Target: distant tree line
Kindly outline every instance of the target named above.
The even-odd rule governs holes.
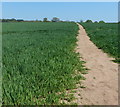
[[[11,18],[13,19],[0,19],[0,22],[21,22],[25,20],[21,19],[17,19]]]
[[[64,21],[60,20],[58,17],[54,17],[50,20],[47,20],[49,19],[45,17],[45,18],[42,19],[44,20],[37,20],[39,19],[34,20],[30,20],[16,19],[15,18],[9,19],[0,19],[0,22],[75,22],[73,21],[68,21],[70,20]]]
[[[43,18],[43,22],[58,22],[62,21],[58,18],[57,17],[53,17],[51,21],[50,21],[46,18]]]
[[[105,23],[104,21],[98,21],[100,22],[96,21],[94,22],[91,20],[87,20],[84,22],[82,21],[84,20],[80,20],[80,23]]]
[[[8,19],[0,19],[0,22],[63,22],[58,18],[57,17],[53,17],[51,21],[50,21],[46,18],[43,18],[43,21],[36,19],[37,20],[26,21],[22,19],[14,19],[16,18]]]
[[[33,20],[29,21],[31,20],[27,21],[29,20],[17,19],[14,18],[10,19],[0,19],[0,22],[75,22],[73,21],[63,21],[56,17],[53,17],[52,20],[47,20],[49,19],[45,17],[44,19],[43,17],[43,21],[41,20],[35,19],[37,20]],[[103,21],[98,21],[100,22],[96,21],[94,22],[91,20],[85,20],[87,21],[80,20],[80,23],[106,23]]]

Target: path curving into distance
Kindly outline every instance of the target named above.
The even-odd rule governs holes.
[[[89,37],[87,35],[85,30],[81,25],[77,23],[77,24],[79,27],[79,33],[77,37],[78,41],[77,40],[77,45],[76,52],[80,53],[80,55],[82,58],[82,60],[86,62],[85,65],[89,70],[88,69],[88,74],[85,74],[85,76],[86,80],[82,81],[82,83],[86,88],[78,88],[77,87],[75,96],[77,99],[75,102],[79,105],[118,105],[118,64],[111,61],[113,58],[108,57],[108,55],[101,50],[96,47],[96,45],[91,42]]]

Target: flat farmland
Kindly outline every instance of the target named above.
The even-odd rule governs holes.
[[[75,75],[74,71],[76,70],[83,71],[83,68],[82,63],[77,56],[78,55],[74,51],[76,44],[77,39],[76,38],[78,30],[78,26],[74,23],[60,22],[56,23],[50,22],[15,22],[13,23],[3,23],[3,33],[2,31],[3,39],[3,52],[2,50],[3,58],[3,105],[25,105],[25,104],[29,105],[33,105],[38,104],[36,105],[47,104],[59,104],[59,101],[65,98],[65,90],[71,89],[75,88],[75,85],[77,81],[84,78],[80,75]],[[62,94],[56,94],[60,92]]]

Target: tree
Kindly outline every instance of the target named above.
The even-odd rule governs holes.
[[[106,23],[103,21],[99,21],[99,23]]]
[[[23,22],[25,20],[21,19],[17,19],[17,22]]]
[[[61,20],[59,18],[55,17],[53,17],[52,22],[59,22]]]
[[[83,20],[80,20],[80,23],[83,23]]]
[[[94,23],[98,23],[96,20]]]
[[[49,19],[45,18],[44,17],[43,22],[47,22],[48,20]]]
[[[2,19],[2,22],[8,22],[8,20],[6,19]]]
[[[17,20],[13,18],[9,20],[15,22]]]
[[[92,23],[92,20],[87,20],[86,23]]]
[[[16,22],[17,20],[13,18],[11,19],[2,19],[2,22]]]
[[[36,22],[38,22],[38,19],[36,19]]]

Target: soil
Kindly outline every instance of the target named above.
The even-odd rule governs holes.
[[[87,80],[83,80],[82,83],[86,88],[77,88],[76,91],[75,95],[74,95],[76,98],[75,102],[79,105],[118,105],[118,64],[111,61],[112,60],[114,60],[114,58],[112,58],[105,53],[100,49],[97,48],[97,47],[90,39],[87,35],[86,31],[85,30],[81,25],[77,23],[77,24],[79,27],[79,33],[77,37],[77,45],[78,45],[75,52],[80,53],[80,60],[82,60],[86,62],[85,65],[89,70],[88,69],[88,74],[86,74],[84,75],[86,79]]]

